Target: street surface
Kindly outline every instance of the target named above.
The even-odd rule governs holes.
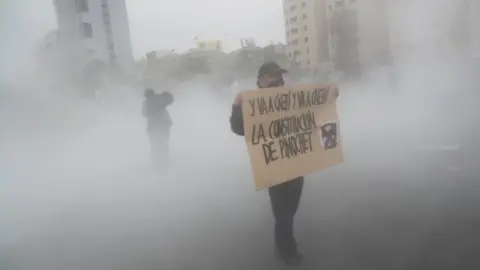
[[[0,242],[1,270],[128,270],[275,269],[273,259],[273,220],[266,191],[255,192],[244,141],[230,132],[228,124],[229,104],[211,104],[197,97],[177,104],[171,111],[175,123],[172,140],[172,166],[168,174],[156,171],[149,166],[147,137],[138,102],[130,102],[105,109],[82,107],[81,113],[59,115],[40,106],[24,118],[26,131],[36,124],[31,132],[14,133],[23,127],[9,123],[10,132],[4,132],[1,146],[2,176],[0,184],[3,218]],[[396,142],[387,130],[387,120],[375,115],[371,107],[353,110],[343,109],[355,103],[347,98],[340,107],[346,158],[345,164],[308,176],[296,222],[296,232],[300,247],[306,258],[304,269],[390,269],[394,270],[415,269],[479,269],[478,248],[480,241],[480,228],[478,167],[457,150],[438,150],[435,145],[430,148]],[[369,114],[377,124],[377,131],[370,133],[357,124],[357,119]]]

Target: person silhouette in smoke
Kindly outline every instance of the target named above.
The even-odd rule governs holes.
[[[337,147],[338,143],[337,123],[327,123],[320,127],[322,142],[322,146],[323,146],[325,150],[333,149]]]
[[[302,254],[298,251],[293,229],[294,217],[299,205],[304,179],[302,175],[294,179],[278,185],[269,188],[269,195],[272,209],[275,220],[274,234],[276,253],[286,265],[300,265],[303,259]],[[273,62],[267,62],[262,65],[258,71],[257,84],[258,88],[265,88],[280,87],[284,86],[283,74],[288,72]],[[242,99],[241,94],[236,96],[232,109],[230,120],[231,129],[236,135],[244,136],[244,128],[242,110]]]
[[[303,258],[302,254],[298,251],[297,244],[294,235],[294,217],[298,208],[302,192],[304,181],[304,176],[298,176],[297,178],[269,188],[268,192],[275,221],[274,234],[276,255],[288,266],[296,266],[301,265]],[[265,88],[282,87],[285,85],[283,76],[287,71],[274,62],[266,62],[258,69],[257,84],[258,88]],[[244,126],[242,110],[242,104],[243,102],[241,93],[236,96],[232,106],[230,121],[231,130],[236,134],[240,136],[244,136]],[[335,89],[335,98],[338,97],[338,89]]]
[[[174,100],[172,94],[168,92],[163,92],[160,94],[156,94],[151,88],[147,88],[144,92],[145,99],[142,108],[142,112],[147,121],[147,131],[150,141],[152,160],[155,165],[164,168],[168,165],[169,147],[170,130],[173,123],[169,113],[167,107],[172,104]]]

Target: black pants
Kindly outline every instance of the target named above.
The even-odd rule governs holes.
[[[269,194],[273,213],[275,220],[275,246],[280,255],[284,258],[289,258],[297,253],[297,244],[294,235],[294,228],[293,226],[295,214],[298,208],[303,187],[304,180],[302,176],[295,179],[270,188],[269,189]]]
[[[159,129],[154,129],[152,128],[148,130],[149,140],[150,138],[151,152],[152,160],[153,164],[157,167],[165,168],[168,166],[169,154],[169,142],[170,132],[169,128]]]

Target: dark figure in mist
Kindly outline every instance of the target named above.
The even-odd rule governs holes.
[[[275,220],[275,226],[274,233],[276,252],[282,260],[288,265],[300,265],[303,258],[302,254],[297,249],[297,244],[294,235],[294,217],[299,204],[304,182],[303,176],[299,177],[268,189],[273,213]],[[258,72],[258,79],[257,84],[259,88],[263,88],[280,87],[284,86],[283,74],[288,72],[281,68],[275,63],[271,62],[267,62],[261,66]],[[242,99],[240,94],[235,99],[232,109],[230,120],[231,128],[234,133],[241,136],[244,136],[244,129],[242,111]]]
[[[142,112],[147,120],[147,132],[150,140],[152,160],[156,166],[166,167],[168,163],[169,151],[169,146],[168,148],[171,127],[173,123],[169,114],[167,107],[173,103],[173,97],[171,93],[167,92],[163,92],[160,94],[156,94],[152,89],[148,88],[144,92],[145,99],[142,108]]]

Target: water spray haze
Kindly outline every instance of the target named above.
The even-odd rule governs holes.
[[[0,201],[2,217],[0,236],[0,270],[33,270],[82,269],[94,270],[171,269],[273,269],[273,221],[267,191],[255,192],[245,141],[231,132],[229,122],[234,92],[226,99],[206,76],[186,79],[176,87],[155,88],[157,92],[168,90],[174,94],[176,100],[168,109],[174,122],[170,142],[170,165],[168,171],[152,168],[145,120],[141,112],[143,85],[124,83],[123,78],[106,76],[101,93],[87,98],[78,92],[85,79],[72,80],[64,72],[56,81],[57,70],[43,68],[9,81],[0,91]],[[307,269],[445,269],[467,269],[466,265],[479,262],[474,255],[478,245],[478,187],[476,162],[478,158],[476,112],[475,71],[458,35],[464,10],[459,0],[391,1],[387,12],[391,62],[384,68],[369,68],[359,80],[341,83],[338,103],[345,154],[345,164],[307,176],[295,228]],[[361,8],[371,14],[377,5],[364,0]],[[255,75],[247,83],[246,90],[256,84]],[[1,56],[16,52],[11,45]],[[13,60],[3,57],[2,69]],[[381,23],[370,17],[367,23]],[[41,68],[47,64],[37,59]],[[363,38],[379,38],[373,34]]]

